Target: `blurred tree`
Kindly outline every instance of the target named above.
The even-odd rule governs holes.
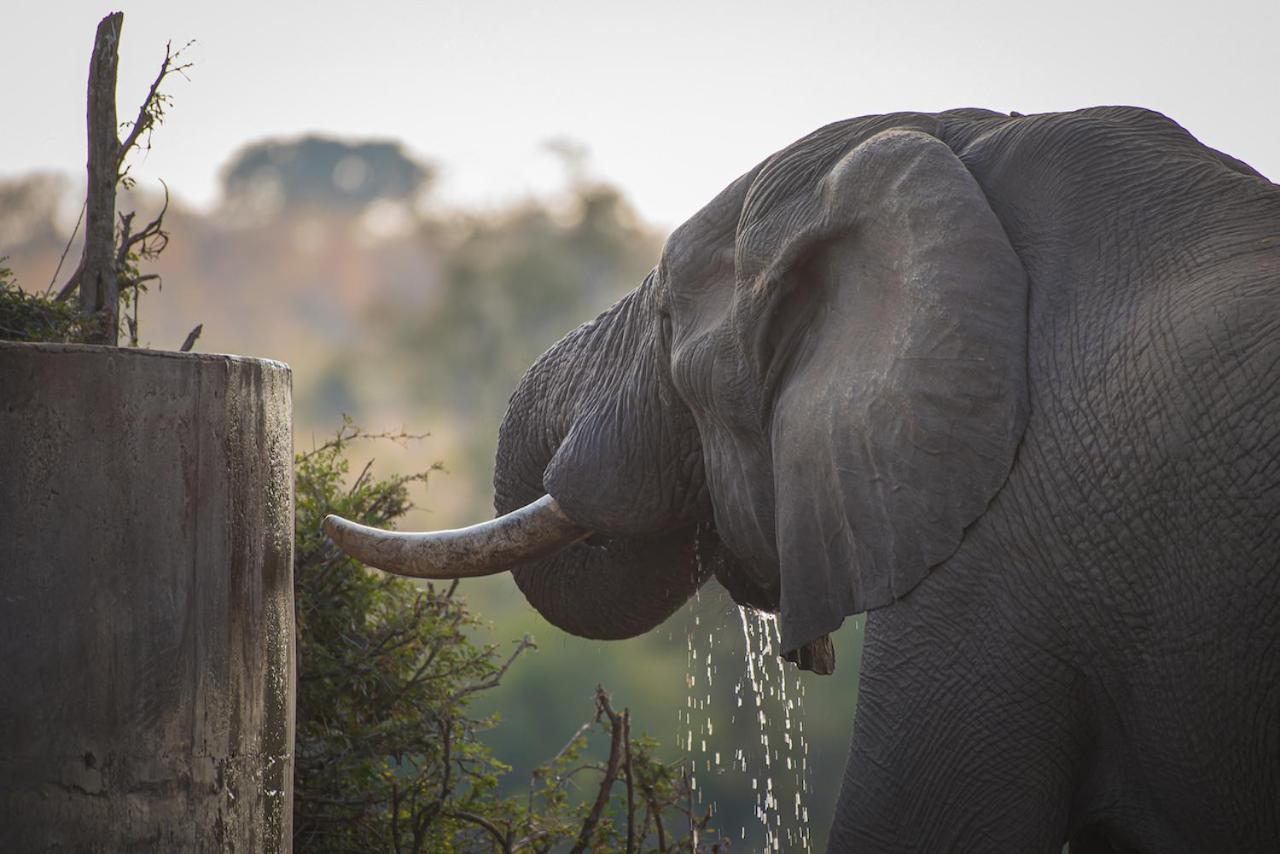
[[[467,440],[453,455],[456,466],[473,480],[474,512],[487,513],[493,442],[512,389],[533,360],[580,321],[593,317],[641,282],[659,256],[660,236],[639,222],[619,190],[604,183],[578,183],[562,199],[527,202],[497,214],[454,217],[448,222],[424,222],[423,234],[431,252],[440,259],[435,289],[420,307],[408,310],[402,302],[385,302],[372,308],[367,323],[386,330],[381,363],[395,365],[403,372],[398,385],[401,403],[429,409],[447,409]]]
[[[576,186],[563,213],[548,204],[532,202],[497,217],[469,217],[449,235],[438,229],[434,234],[444,259],[442,282],[436,300],[411,316],[385,314],[396,325],[398,346],[417,354],[410,389],[425,403],[447,402],[467,412],[499,417],[514,383],[531,362],[578,320],[595,316],[640,281],[656,260],[660,240],[640,224],[617,189],[606,185]]]
[[[69,182],[65,176],[52,173],[34,173],[29,175],[0,180],[0,247],[24,246],[34,250],[60,250],[65,240],[60,221],[59,208]]]
[[[347,142],[322,136],[311,135],[295,140],[266,140],[252,144],[236,155],[223,172],[223,195],[231,205],[270,215],[283,210],[308,207],[357,213],[375,200],[411,203],[427,188],[433,175],[432,168],[409,157],[400,143],[388,141]]]

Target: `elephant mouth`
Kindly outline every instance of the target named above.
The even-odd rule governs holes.
[[[550,556],[593,535],[593,531],[572,521],[551,495],[544,495],[529,504],[492,520],[460,529],[431,532],[394,532],[367,527],[335,515],[326,516],[323,525],[324,531],[343,552],[370,566],[400,575],[437,580],[447,580],[487,576],[509,571],[529,561]]]
[[[600,535],[570,519],[551,495],[545,496],[493,520],[460,529],[431,532],[394,532],[368,527],[332,514],[324,518],[323,530],[343,552],[369,566],[401,575],[436,580],[447,580],[487,576],[510,571],[539,558],[546,558],[585,540],[589,544]],[[834,671],[834,647],[826,634],[783,656],[801,668],[825,675]],[[749,607],[762,607],[756,596],[730,590],[734,599]],[[716,572],[724,581],[733,576],[728,573]],[[763,605],[765,611],[777,608]]]

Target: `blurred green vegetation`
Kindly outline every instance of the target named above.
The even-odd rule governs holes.
[[[192,211],[175,198],[164,219],[172,240],[152,266],[167,286],[143,306],[141,326],[145,339],[175,348],[195,321],[205,324],[199,349],[281,358],[294,368],[295,445],[302,452],[321,446],[345,412],[375,430],[430,432],[431,437],[404,445],[379,444],[371,474],[380,479],[445,463],[426,486],[410,483],[418,509],[406,512],[401,527],[454,527],[492,515],[492,469],[497,427],[515,383],[538,354],[639,283],[657,259],[662,235],[636,218],[620,190],[570,167],[562,191],[481,211],[450,211],[432,202],[430,177],[446,170],[422,163],[415,187],[365,193],[357,179],[378,169],[336,165],[348,157],[374,153],[360,142],[343,142],[341,149],[268,140],[245,151],[268,150],[285,159],[326,151],[324,162],[295,171],[309,187],[292,191],[298,202],[246,209],[243,199],[278,198],[277,191],[227,186],[225,202],[214,211]],[[486,623],[466,631],[482,647],[492,641],[503,658],[529,633],[539,642],[494,688],[477,695],[469,709],[480,719],[496,714],[502,723],[478,736],[511,771],[497,778],[500,793],[525,792],[532,772],[565,742],[593,707],[596,684],[609,686],[615,709],[629,707],[637,726],[659,741],[663,759],[697,761],[697,796],[717,811],[715,823],[741,850],[761,850],[764,839],[751,778],[762,787],[761,730],[745,678],[745,646],[740,612],[713,581],[691,604],[647,636],[620,642],[589,642],[567,636],[535,615],[506,576],[464,581],[454,595]],[[830,677],[790,673],[805,689],[801,714],[808,753],[808,807],[814,847],[821,848],[843,769],[855,699],[861,635],[853,621],[836,636],[837,673]],[[0,251],[25,282],[48,282],[71,225],[53,194],[65,182],[36,176],[0,182],[0,196],[22,209],[0,215]],[[783,757],[774,781],[780,813],[791,814],[793,799]],[[765,708],[772,749],[783,743],[782,711],[774,705]],[[162,200],[136,193],[124,203],[141,211],[158,209]],[[739,746],[754,756],[745,772],[729,762]],[[712,656],[713,684],[704,683],[708,650]],[[409,154],[376,149],[394,160]]]
[[[401,578],[369,570],[338,551],[320,533],[321,520],[330,511],[372,526],[391,527],[409,509],[408,482],[426,479],[426,473],[377,479],[365,468],[351,480],[344,453],[350,444],[373,437],[346,422],[334,438],[295,458],[296,498],[295,604],[297,616],[298,683],[293,816],[294,848],[309,852],[372,851],[439,852],[607,850],[716,852],[722,850],[705,808],[695,807],[683,762],[659,759],[654,740],[631,732],[630,711],[614,711],[607,692],[596,689],[595,715],[574,730],[560,721],[559,732],[539,744],[542,757],[520,792],[498,792],[498,779],[509,770],[478,736],[498,726],[498,715],[476,716],[473,699],[496,688],[533,642],[526,637],[508,656],[471,638],[478,622],[456,595],[457,584],[417,586]]]
[[[465,467],[469,479],[484,481],[471,506],[474,517],[489,513],[496,430],[516,383],[533,361],[571,328],[600,314],[643,277],[655,262],[661,245],[655,234],[639,225],[617,189],[597,184],[575,185],[557,210],[541,203],[527,203],[496,215],[460,217],[428,235],[442,259],[439,288],[434,300],[413,312],[391,303],[375,307],[374,318],[385,331],[385,361],[406,365],[404,380],[407,401],[425,412],[446,411],[467,429],[449,459],[451,468]]]

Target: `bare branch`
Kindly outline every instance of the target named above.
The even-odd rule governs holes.
[[[357,478],[353,481],[348,493],[348,498],[354,495],[357,490],[365,481],[369,473],[374,462],[374,458],[370,458],[366,463]]]
[[[149,258],[157,256],[167,246],[169,235],[163,228],[163,220],[170,203],[170,196],[166,182],[160,180],[164,191],[164,201],[160,211],[143,229],[135,234],[131,234],[131,225],[136,212],[120,215],[121,223],[116,262],[119,269],[123,269],[134,246],[141,244],[138,252],[139,256]],[[154,241],[154,245],[147,242]]]
[[[121,289],[135,289],[151,281],[156,281],[161,279],[160,274],[145,274],[130,279],[121,283]]]
[[[67,255],[83,221],[87,204],[86,202],[81,208],[77,221],[67,240],[49,284],[45,292],[46,296],[52,291]],[[78,285],[80,268],[78,267],[56,297],[56,301],[64,301],[67,297]]]
[[[172,73],[183,73],[191,67],[191,63],[176,65],[174,63],[182,53],[186,46],[175,53],[171,49],[171,42],[167,42],[165,50],[165,55],[158,73],[141,105],[128,135],[120,146],[116,167],[119,172],[128,154],[137,144],[142,134],[152,129],[157,122],[163,119],[165,96],[159,92],[159,88],[167,76]]]
[[[493,823],[479,815],[462,811],[447,811],[444,815],[472,823],[482,827],[494,837],[502,851],[506,854],[513,851],[509,837],[501,832]]]
[[[82,278],[83,268],[83,263],[81,262],[55,297],[55,301],[60,302],[65,301],[77,292]]]
[[[524,837],[512,844],[511,851],[518,851],[549,835],[547,830],[539,830]]]
[[[400,848],[399,839],[400,835],[399,828],[400,804],[401,799],[399,787],[395,782],[392,782],[391,787],[391,839],[393,843],[395,854],[400,854]]]
[[[587,848],[608,802],[612,786],[618,775],[622,759],[623,726],[621,717],[612,710],[607,692],[601,686],[597,686],[596,697],[598,721],[601,715],[607,715],[611,725],[611,741],[610,752],[604,776],[591,811],[583,823],[579,836],[570,854],[582,854]]]
[[[179,352],[189,352],[202,333],[203,324],[199,324],[189,332],[180,348]]]
[[[544,764],[547,765],[552,765],[563,757],[584,734],[595,724],[597,719],[593,719],[587,721],[581,725],[574,735],[557,753],[554,757]]]
[[[132,212],[126,213],[116,213],[120,221],[120,230],[119,245],[116,258],[117,268],[124,263],[127,257],[127,249],[130,239],[131,224],[136,212]]]
[[[518,643],[516,648],[504,664],[500,667],[487,679],[465,687],[454,694],[449,698],[450,702],[454,702],[468,695],[492,688],[497,687],[516,658],[527,649],[537,647],[530,635],[526,634]]]
[[[690,782],[689,772],[686,770],[684,776],[684,785],[688,806],[687,813],[690,826],[690,849],[696,851],[698,847],[698,831],[701,826],[695,816],[694,807],[694,795],[693,788]]]
[[[544,763],[542,767],[553,767],[595,724],[597,720],[593,718],[583,723],[574,734],[552,758]],[[532,814],[534,793],[539,769],[535,769],[531,774],[527,806],[528,811]],[[555,785],[558,789],[568,777],[572,776],[572,771],[570,774],[562,775]]]
[[[431,433],[409,433],[403,430],[397,432],[385,431],[376,433],[365,431],[353,426],[349,428],[345,424],[338,436],[299,454],[300,459],[306,460],[322,453],[340,450],[346,445],[356,440],[390,440],[406,447],[408,442],[420,440],[430,437]],[[427,472],[421,472],[415,475],[391,478],[392,482],[397,484],[426,479]],[[435,462],[429,471],[443,470],[443,463]]]
[[[658,850],[664,854],[668,851],[665,828],[662,822],[661,813],[661,806],[657,803],[656,796],[651,787],[646,785],[642,787],[648,807],[648,811],[654,820],[658,839]]]
[[[624,767],[627,799],[627,854],[635,854],[636,848],[635,807],[630,732],[630,720],[629,709],[624,709],[621,718],[624,748],[625,763]]]

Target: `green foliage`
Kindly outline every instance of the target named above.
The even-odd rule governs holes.
[[[0,266],[0,340],[65,343],[93,343],[100,337],[101,317],[87,318],[81,316],[77,302],[39,293],[28,293],[19,288],[8,268]],[[130,251],[124,255],[124,263],[119,272],[122,285],[119,291],[120,317],[129,338],[130,346],[138,346],[138,305],[141,293],[147,292],[147,282],[158,280],[157,276],[139,274],[137,264],[140,259],[152,260],[162,251],[143,244],[140,249]]]
[[[492,650],[473,647],[463,632],[475,623],[450,588],[416,587],[401,578],[367,570],[326,543],[319,529],[323,516],[331,511],[370,525],[386,526],[409,509],[408,483],[426,476],[373,479],[366,468],[348,488],[343,485],[348,463],[341,456],[348,442],[365,437],[348,422],[333,440],[296,458],[296,553],[295,578],[299,657],[294,828],[300,850],[449,850],[445,842],[465,833],[457,814],[487,797],[503,768],[475,742],[474,731],[491,723],[466,716],[467,698],[499,674]]]
[[[294,795],[294,843],[298,851],[547,851],[573,842],[573,850],[720,851],[706,813],[695,811],[681,767],[658,760],[656,741],[631,737],[629,712],[614,713],[604,690],[597,690],[596,713],[553,758],[535,770],[525,794],[502,796],[498,778],[508,770],[477,737],[500,722],[497,716],[478,717],[469,708],[474,697],[493,688],[534,641],[526,636],[505,658],[494,645],[477,646],[471,637],[481,626],[457,594],[458,585],[417,584],[366,568],[337,551],[319,532],[324,514],[336,513],[368,525],[389,527],[410,508],[408,484],[427,479],[427,473],[378,480],[366,466],[348,486],[345,452],[352,441],[371,438],[347,421],[333,440],[296,457],[296,545],[295,588],[298,634],[298,684]],[[592,735],[610,745],[604,762],[591,759]]]
[[[78,343],[89,340],[93,327],[80,316],[77,306],[72,303],[60,302],[46,295],[26,293],[17,286],[10,269],[3,266],[4,258],[0,258],[0,340],[40,342]]]
[[[496,213],[422,218],[416,238],[436,261],[430,290],[409,303],[392,294],[371,305],[362,323],[378,333],[345,352],[336,349],[324,384],[330,388],[352,387],[355,406],[369,407],[376,384],[353,382],[351,365],[380,365],[381,380],[397,386],[397,405],[429,412],[448,423],[459,444],[450,450],[451,469],[466,477],[474,502],[471,514],[488,512],[494,440],[510,394],[529,364],[580,321],[595,316],[644,279],[659,254],[660,237],[638,221],[618,189],[604,184],[579,184],[555,201],[530,201]]]

